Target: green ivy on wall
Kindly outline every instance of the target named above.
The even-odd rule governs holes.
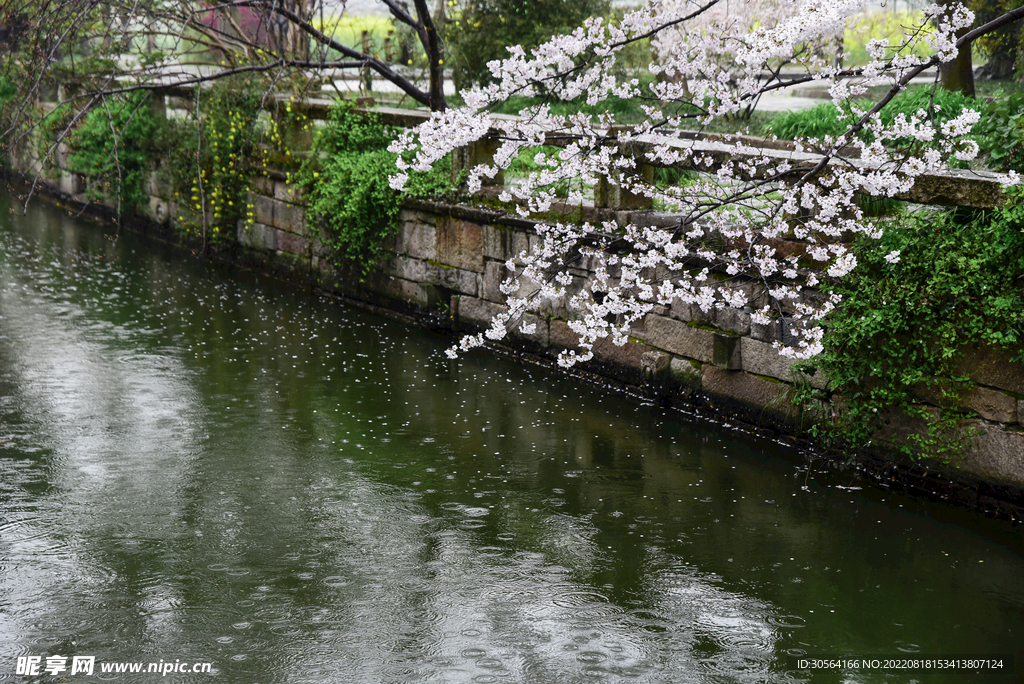
[[[383,123],[376,114],[357,111],[350,102],[340,101],[331,110],[325,125],[318,130],[310,155],[292,180],[307,193],[307,215],[315,217],[323,243],[332,250],[339,264],[355,266],[364,276],[377,265],[385,240],[396,232],[398,215],[404,195],[390,187],[388,176],[396,172],[396,155],[386,149],[398,132]],[[454,194],[457,185],[451,181],[450,163],[439,163],[432,172],[411,174],[407,192],[411,195],[438,197]]]
[[[972,435],[958,425],[968,414],[955,408],[963,392],[972,385],[958,370],[966,347],[983,342],[1013,351],[1018,361],[1024,360],[1024,195],[1017,190],[1003,208],[990,211],[959,210],[948,213],[920,212],[892,219],[880,241],[866,241],[858,246],[858,275],[835,288],[844,299],[829,321],[822,353],[813,364],[825,370],[831,382],[833,422],[818,425],[815,436],[837,446],[869,445],[894,412],[923,420],[928,428],[912,435],[902,449],[909,456],[954,460],[963,453]],[[946,407],[938,417],[923,406],[919,396],[935,398]],[[803,389],[801,401],[814,398],[814,390]]]
[[[199,93],[198,104],[189,101],[191,117],[167,120],[162,131],[163,144],[168,150],[165,167],[174,188],[177,212],[174,218],[178,227],[186,236],[199,237],[214,243],[233,236],[238,221],[252,221],[252,211],[246,202],[255,174],[261,172],[272,149],[281,147],[283,143],[272,120],[259,117],[264,91],[261,83],[242,78],[226,79]]]
[[[93,108],[68,137],[68,169],[86,176],[98,183],[97,194],[119,200],[118,207],[120,211],[133,211],[145,205],[148,200],[145,186],[153,156],[153,139],[157,125],[151,109],[149,95],[141,92],[118,98],[108,98]]]

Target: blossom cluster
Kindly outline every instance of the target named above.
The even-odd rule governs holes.
[[[557,302],[571,313],[569,325],[579,338],[579,349],[563,352],[559,362],[567,366],[590,359],[599,339],[625,344],[634,326],[656,307],[681,302],[709,311],[729,307],[746,309],[759,324],[783,317],[789,333],[781,354],[808,359],[821,350],[822,319],[839,304],[839,298],[810,292],[825,278],[845,278],[857,265],[849,246],[856,236],[880,237],[880,228],[865,217],[857,202],[859,195],[895,197],[908,193],[919,175],[944,168],[951,157],[966,161],[977,155],[977,145],[965,138],[979,115],[971,110],[940,126],[926,109],[885,124],[879,114],[884,101],[864,112],[852,104],[869,86],[888,85],[890,98],[926,66],[956,57],[956,33],[974,19],[964,7],[928,7],[924,24],[910,27],[898,46],[875,40],[869,46],[873,61],[850,78],[833,60],[836,37],[855,21],[863,0],[734,0],[731,9],[725,0],[656,0],[613,23],[598,18],[529,52],[512,46],[508,59],[490,64],[494,83],[463,93],[465,107],[436,114],[416,131],[403,134],[390,148],[400,156],[392,187],[403,187],[408,169],[425,169],[455,149],[491,135],[501,141],[492,162],[469,170],[470,191],[509,166],[523,151],[534,152],[537,169],[500,195],[523,217],[538,219],[538,245],[507,262],[506,307],[486,333],[464,337],[451,355],[501,338],[545,302]],[[704,122],[738,113],[787,80],[825,79],[850,128],[844,136],[802,142],[795,153],[782,156],[740,140],[703,144],[678,132],[685,118]],[[542,220],[557,203],[582,206],[593,187],[606,182],[671,212],[672,221],[655,226],[609,221],[597,224]],[[613,116],[559,115],[543,104],[525,109],[517,119],[492,115],[492,107],[514,95],[542,95],[549,99],[584,101],[593,106],[614,96],[644,101],[647,119],[637,126],[619,127]],[[651,37],[658,57],[649,70],[660,77],[648,87],[616,68],[616,55],[624,46]],[[643,171],[644,166],[683,167],[692,171],[683,181],[658,186]],[[555,155],[537,151],[541,145],[557,145]],[[924,43],[934,57],[918,56]]]

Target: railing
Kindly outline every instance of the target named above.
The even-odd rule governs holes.
[[[636,173],[649,180],[658,163],[650,161],[648,154],[658,145],[680,150],[690,150],[689,160],[701,159],[703,163],[690,162],[670,166],[705,172],[714,172],[724,164],[759,159],[771,162],[788,162],[797,168],[809,169],[820,161],[821,155],[782,148],[793,147],[793,143],[742,136],[732,143],[714,139],[719,136],[698,137],[691,131],[681,131],[673,135],[646,135],[619,142],[618,134],[625,127],[609,130],[609,144],[618,145],[621,152],[637,159]],[[894,198],[916,204],[988,208],[999,206],[1006,199],[1003,190],[1008,181],[1008,176],[988,171],[949,170],[918,175],[911,191]],[[650,199],[623,190],[613,180],[603,179],[595,189],[595,206],[613,209],[642,209],[650,207]],[[499,143],[497,130],[490,135],[457,154],[456,168],[464,168],[491,163]],[[387,124],[403,128],[412,128],[429,119],[429,111],[385,107],[374,107],[373,111]],[[297,104],[310,120],[325,120],[333,101],[324,99],[310,99]],[[832,159],[829,164],[868,168],[866,164],[851,155],[844,155],[842,160]],[[566,146],[572,139],[566,136],[559,136],[546,143],[555,146]],[[484,182],[488,185],[502,185],[505,179],[500,175]]]

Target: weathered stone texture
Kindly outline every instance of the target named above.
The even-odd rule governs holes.
[[[690,326],[677,320],[654,315],[649,315],[646,320],[642,336],[649,345],[675,354],[707,363],[712,363],[714,359],[714,332]]]
[[[305,192],[298,186],[281,181],[272,181],[272,194],[275,200],[291,203],[297,203],[305,197]]]
[[[484,225],[482,229],[483,251],[485,257],[503,262],[517,257],[523,251],[528,250],[529,245],[526,233],[502,226]]]
[[[669,371],[672,358],[669,354],[656,351],[646,351],[640,358],[640,366],[645,375],[649,378],[657,378],[665,376]]]
[[[444,218],[434,213],[407,209],[401,209],[398,215],[398,222],[417,223],[426,225],[432,228],[436,227],[437,221]]]
[[[311,256],[311,242],[309,238],[305,237],[281,230],[277,230],[277,249],[281,251],[296,254],[307,257]]]
[[[481,287],[481,296],[486,300],[498,303],[503,302],[505,297],[499,287],[506,276],[506,270],[502,262],[487,260],[485,264]]]
[[[418,282],[424,282],[427,278],[427,263],[419,259],[410,258],[402,255],[395,255],[385,260],[383,267],[385,273],[407,280]]]
[[[781,356],[772,344],[747,337],[742,339],[742,366],[743,370],[759,375],[771,377],[788,382],[806,381],[812,386],[819,389],[825,388],[827,381],[823,373],[819,371],[813,376],[802,374],[797,378],[797,372],[791,367],[795,364],[791,359]]]
[[[579,339],[577,334],[571,330],[566,322],[561,320],[552,320],[549,327],[550,333],[549,341],[552,346],[561,349],[575,348],[578,344]]]
[[[275,251],[278,249],[277,244],[277,235],[278,231],[271,226],[260,223],[254,223],[248,226],[243,222],[239,222],[237,232],[237,238],[239,243],[245,246],[268,251]]]
[[[460,269],[482,273],[484,269],[484,260],[482,226],[478,224],[452,218],[441,222],[437,226],[436,239],[437,259],[440,263]]]
[[[170,210],[167,202],[158,197],[150,196],[148,204],[148,216],[155,222],[159,224],[166,224],[170,217]]]
[[[766,408],[782,413],[793,413],[792,407],[780,396],[786,388],[785,383],[769,381],[741,371],[725,370],[706,364],[703,368],[703,392],[725,396],[740,402],[752,408]]]
[[[912,391],[914,396],[930,404],[945,408],[959,407],[973,412],[987,420],[1005,423],[1017,423],[1017,398],[1000,391],[984,387],[976,386],[959,393],[954,397],[944,396],[940,387],[919,385],[914,387]]]
[[[1004,423],[1014,423],[1018,421],[1017,414],[1017,400],[1013,397],[1000,391],[982,387],[977,387],[970,391],[961,403],[961,405],[988,420]]]
[[[74,173],[62,172],[59,178],[59,185],[60,191],[68,195],[73,196],[83,192],[85,185],[83,179],[80,175]]]
[[[262,224],[277,227],[274,218],[274,199],[262,195],[258,195],[250,193],[249,200],[253,208],[255,221]]]
[[[529,341],[539,348],[547,348],[549,341],[549,323],[547,319],[531,314],[525,314],[522,320],[522,324],[534,326],[534,330],[531,334],[523,332],[522,328],[518,327],[511,332],[513,337]]]
[[[1012,361],[1013,353],[991,345],[977,345],[963,349],[964,357],[958,366],[957,372],[966,374],[976,383],[1004,390],[1019,395],[1024,394],[1024,365]]]
[[[489,327],[494,316],[503,311],[503,307],[491,302],[486,301],[475,297],[461,297],[459,300],[458,311],[458,315],[460,322],[467,323],[480,327]]]
[[[284,202],[274,200],[274,225],[282,230],[306,237],[310,236],[310,230],[305,221],[304,208],[298,205],[291,204]]]
[[[458,293],[475,297],[479,294],[481,277],[478,273],[457,268],[445,267],[430,263],[427,267],[427,281],[439,285]]]
[[[593,351],[595,360],[622,368],[642,370],[643,355],[652,351],[648,345],[629,340],[622,346],[616,345],[611,338],[605,338],[595,343]]]
[[[751,330],[751,314],[737,309],[727,307],[716,311],[713,320],[713,325],[723,330],[742,336],[746,336],[750,334]]]
[[[437,256],[437,236],[434,228],[426,224],[412,221],[404,221],[399,224],[399,229],[395,241],[395,249],[397,253],[424,260],[435,260]]]
[[[674,319],[651,314],[647,316],[642,330],[636,334],[652,346],[678,355],[730,369],[737,369],[741,367],[741,338],[688,325]]]
[[[1002,430],[983,427],[969,449],[963,468],[975,474],[1009,482],[1021,482],[1021,474],[1024,470],[1024,431]]]
[[[703,374],[703,370],[701,364],[686,359],[672,358],[670,364],[670,371],[672,379],[678,384],[689,389],[702,390]]]
[[[713,342],[713,362],[715,366],[725,369],[740,369],[742,366],[741,351],[741,344],[742,338],[737,336],[721,334],[716,333]]]

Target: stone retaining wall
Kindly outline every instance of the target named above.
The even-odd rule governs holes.
[[[255,258],[297,274],[306,269],[312,282],[323,289],[392,309],[434,313],[465,332],[483,329],[503,306],[499,285],[505,276],[505,263],[539,240],[529,222],[483,209],[415,201],[400,213],[398,233],[388,242],[383,271],[360,282],[334,266],[304,219],[301,198],[285,182],[264,180],[250,199],[256,208],[256,224],[238,227],[238,242]],[[770,424],[792,430],[815,420],[829,419],[820,411],[798,411],[790,401],[796,385],[804,383],[823,389],[826,379],[797,372],[789,360],[779,355],[773,346],[785,333],[779,321],[767,326],[752,323],[749,311],[725,310],[703,313],[695,306],[679,304],[659,308],[636,327],[629,342],[621,348],[608,341],[597,345],[589,369],[656,393],[666,399],[703,403],[759,424]],[[969,350],[963,369],[976,385],[965,395],[961,405],[978,416],[967,423],[979,432],[959,471],[995,483],[1024,484],[1024,369],[1003,350],[987,347]],[[526,316],[537,328],[530,336],[513,334],[512,344],[527,351],[552,356],[577,342],[566,322],[569,313],[555,303]],[[916,427],[903,421],[888,431],[895,438]],[[921,403],[941,405],[941,398],[920,392]],[[576,279],[585,280],[592,273],[584,267],[572,270]]]

